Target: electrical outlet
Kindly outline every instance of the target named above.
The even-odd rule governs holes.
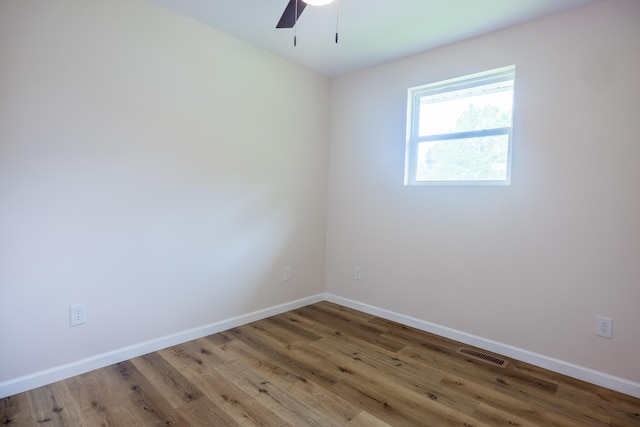
[[[292,278],[292,271],[290,266],[288,266],[284,268],[284,273],[283,275],[284,281],[290,281]]]
[[[611,318],[607,318],[602,316],[596,316],[596,335],[601,337],[612,338],[612,329],[613,321]]]
[[[362,276],[362,272],[361,267],[357,266],[355,266],[354,269],[354,280],[361,280]]]
[[[75,326],[86,323],[86,315],[85,304],[69,306],[69,312],[70,326]]]

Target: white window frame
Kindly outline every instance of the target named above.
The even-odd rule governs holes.
[[[407,138],[405,160],[405,185],[409,186],[420,185],[510,185],[511,177],[511,157],[513,138],[513,107],[512,111],[511,126],[507,127],[463,132],[455,132],[436,135],[419,136],[420,114],[420,103],[422,98],[427,97],[435,100],[439,98],[443,99],[451,95],[456,96],[455,92],[461,93],[472,93],[474,88],[489,85],[494,86],[495,91],[504,90],[506,84],[514,92],[515,72],[515,65],[513,65],[488,71],[408,89]],[[465,139],[490,136],[495,135],[508,135],[508,145],[506,178],[502,180],[454,180],[450,181],[430,180],[417,180],[418,148],[419,143],[437,140],[458,139]]]

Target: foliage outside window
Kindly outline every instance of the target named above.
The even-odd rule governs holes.
[[[513,95],[515,65],[490,71],[409,89],[405,179],[405,185],[442,184],[510,184]]]

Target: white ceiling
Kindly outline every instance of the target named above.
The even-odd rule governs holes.
[[[226,33],[253,44],[328,76],[334,76],[414,54],[451,43],[505,28],[538,18],[602,0],[339,0],[339,43],[335,45],[336,19],[336,2],[326,6],[307,6],[299,19],[297,27],[297,46],[293,47],[293,30],[274,28],[289,0],[153,0],[154,2]]]

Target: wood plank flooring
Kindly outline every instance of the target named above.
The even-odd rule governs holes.
[[[0,403],[0,424],[14,426],[346,426],[640,426],[640,400],[513,360],[504,370],[456,353],[458,343],[379,318],[326,302],[316,304],[143,356],[4,399]]]

